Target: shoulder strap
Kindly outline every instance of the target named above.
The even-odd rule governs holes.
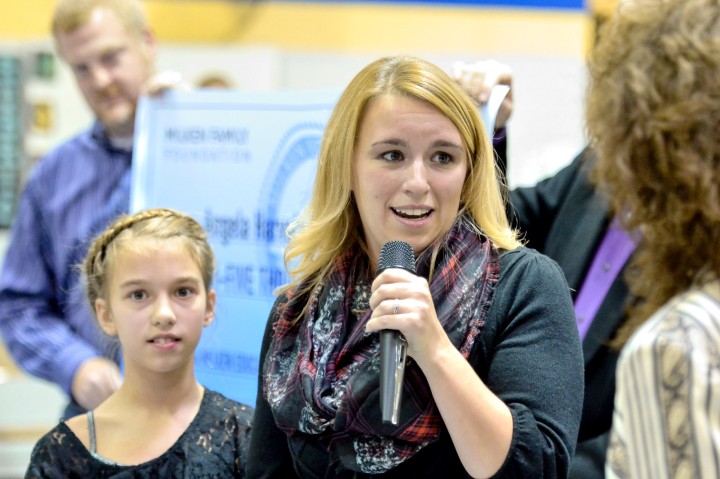
[[[93,410],[87,411],[88,426],[90,446],[90,453],[95,456],[96,453],[96,439],[95,430]]]

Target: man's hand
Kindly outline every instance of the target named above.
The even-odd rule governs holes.
[[[73,380],[71,389],[73,397],[78,404],[87,410],[91,410],[95,408],[119,388],[121,381],[121,376],[120,371],[117,365],[109,359],[97,357],[84,362],[78,369]]]
[[[154,74],[143,84],[142,93],[152,97],[160,96],[162,93],[168,90],[178,90],[189,91],[192,89],[190,85],[183,80],[182,76],[179,72],[171,70],[165,70],[167,71],[158,72]]]
[[[486,60],[469,63],[457,62],[453,65],[453,78],[471,97],[479,106],[487,102],[493,88],[497,85],[508,85],[510,89],[503,101],[496,116],[494,128],[499,129],[505,126],[512,113],[513,106],[512,93],[512,71],[509,66],[495,60]]]

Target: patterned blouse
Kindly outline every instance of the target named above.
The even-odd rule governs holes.
[[[715,283],[700,289],[691,290],[675,297],[649,319],[631,338],[623,350],[618,365],[614,417],[606,465],[606,478],[642,478],[663,479],[670,478],[717,479],[720,475],[720,285]]]

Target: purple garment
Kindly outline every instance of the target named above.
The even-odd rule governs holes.
[[[115,149],[110,143],[100,124],[96,123],[93,128],[62,144],[39,160],[27,182],[21,196],[0,278],[0,333],[15,361],[28,373],[55,383],[69,394],[73,376],[79,364],[106,351],[106,340],[97,325],[84,294],[77,267],[85,256],[89,240],[104,229],[117,215],[128,211],[132,152]]]
[[[574,306],[578,328],[581,340],[583,340],[613,282],[627,261],[637,243],[619,225],[618,220],[614,219],[607,231],[597,251],[590,268],[582,284]]]

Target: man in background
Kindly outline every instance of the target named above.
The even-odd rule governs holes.
[[[0,333],[16,363],[28,373],[57,384],[69,395],[70,403],[65,413],[66,418],[95,407],[118,388],[121,378],[117,360],[118,355],[103,337],[83,299],[83,288],[77,268],[93,236],[101,231],[119,214],[129,210],[130,173],[135,116],[138,99],[155,70],[156,46],[140,0],[59,0],[53,14],[52,31],[58,54],[70,67],[87,104],[97,118],[92,127],[50,151],[34,167],[21,196],[0,278]]]

